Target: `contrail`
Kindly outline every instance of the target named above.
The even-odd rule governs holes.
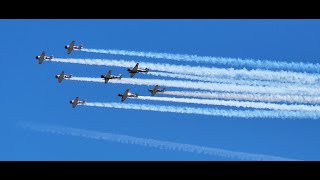
[[[137,99],[143,100],[158,101],[172,102],[185,103],[197,104],[212,105],[228,106],[237,107],[251,108],[264,109],[276,110],[295,111],[320,111],[320,106],[306,105],[292,105],[282,104],[266,103],[258,102],[238,101],[228,101],[222,100],[204,99],[184,98],[164,97],[157,97],[143,96],[139,96]]]
[[[225,65],[240,67],[246,67],[264,69],[279,70],[300,71],[313,72],[320,73],[320,64],[316,63],[314,64],[310,63],[294,62],[274,61],[266,60],[256,60],[250,59],[230,58],[216,57],[204,56],[193,55],[179,54],[163,53],[153,52],[140,52],[136,51],[116,50],[109,49],[105,50],[101,49],[83,49],[80,51],[99,53],[118,55],[135,56],[149,58],[165,59],[181,61],[216,64]]]
[[[115,80],[111,79],[108,83],[124,84],[143,85],[147,85],[152,86],[157,85],[167,87],[186,88],[190,89],[207,90],[213,91],[232,92],[256,93],[269,94],[289,94],[316,95],[320,94],[320,92],[316,89],[312,89],[305,87],[275,87],[251,86],[245,86],[230,84],[213,83],[197,82],[185,81],[173,80],[149,79],[127,78],[123,78],[120,80]],[[82,81],[91,82],[105,83],[101,78],[79,77],[74,77],[66,80]]]
[[[240,79],[247,79],[270,80],[282,82],[292,82],[308,84],[318,84],[319,78],[314,74],[301,73],[293,72],[288,72],[284,71],[278,72],[266,70],[251,70],[241,69],[241,70],[218,68],[212,68],[197,66],[179,65],[167,64],[151,63],[141,62],[140,66],[144,68],[147,67],[152,70],[183,74],[188,74],[201,76],[220,77]],[[55,58],[49,61],[53,62],[70,63],[92,65],[102,65],[106,66],[127,67],[132,67],[137,63],[133,61],[117,60],[113,60],[103,59],[105,60],[97,59],[65,59]]]
[[[224,83],[242,85],[248,85],[253,86],[251,85],[260,86],[283,86],[281,87],[288,86],[297,86],[295,87],[307,86],[310,88],[320,88],[319,86],[316,86],[301,84],[298,82],[294,83],[282,82],[273,81],[253,80],[236,79],[228,78],[222,78],[203,76],[194,75],[180,74],[162,72],[154,71],[152,72],[148,72],[147,75],[151,75],[158,76],[174,78],[185,79],[199,81],[209,82]]]
[[[307,103],[316,104],[320,103],[320,97],[318,96],[310,96],[288,95],[266,94],[254,94],[232,93],[220,93],[216,92],[190,91],[166,91],[159,93],[161,94],[179,96],[191,97],[208,98],[220,99],[235,100],[243,100],[256,101],[277,102],[299,103]]]
[[[320,113],[318,112],[313,112],[291,111],[257,110],[231,110],[211,108],[197,108],[173,106],[152,105],[150,104],[141,104],[119,103],[104,103],[92,102],[88,102],[83,105],[88,106],[98,107],[111,108],[123,109],[140,110],[150,111],[165,112],[177,113],[188,114],[193,114],[213,116],[229,117],[244,118],[277,118],[286,119],[290,118],[297,119],[319,119]]]
[[[24,128],[36,131],[45,132],[54,134],[67,135],[92,139],[101,140],[119,143],[136,145],[160,149],[175,151],[180,151],[215,156],[231,159],[261,161],[291,161],[295,159],[284,158],[275,156],[268,155],[247,153],[227,150],[222,149],[218,148],[212,148],[203,146],[165,141],[156,140],[147,138],[141,138],[125,135],[110,133],[100,132],[80,129],[65,127],[54,126],[26,123],[17,124]]]

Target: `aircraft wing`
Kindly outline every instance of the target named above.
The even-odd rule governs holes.
[[[39,59],[37,60],[39,60],[39,64],[42,64],[43,60],[44,62],[45,56],[45,52],[44,50],[41,54]]]
[[[126,89],[126,90],[123,95],[121,99],[122,102],[128,97],[129,89]]]
[[[60,75],[59,74],[58,83],[61,83],[64,78],[64,71],[62,71]]]
[[[77,97],[76,97],[73,102],[72,104],[72,108],[75,108],[78,103],[79,98]]]
[[[66,53],[70,54],[74,48],[75,41],[72,41],[68,47],[67,50],[68,52]]]
[[[158,92],[153,90],[152,90],[151,92],[151,96],[153,96]]]
[[[72,52],[73,48],[74,47],[69,46],[67,50],[67,53],[70,54]]]
[[[137,72],[137,71],[139,64],[138,62],[131,71],[133,72]]]
[[[113,71],[109,70],[105,77],[105,78],[110,79],[111,77],[111,72]]]
[[[42,63],[44,60],[45,59],[40,57],[39,60],[39,64],[43,64]]]
[[[69,46],[74,47],[75,41],[74,40],[72,41],[71,42]]]
[[[153,89],[151,93],[151,96],[153,96],[157,93],[158,87],[158,85],[156,85]]]
[[[154,89],[152,90],[157,91],[158,89],[158,85],[155,85]]]
[[[109,70],[107,74],[106,73],[104,80],[105,78],[105,82],[106,84],[109,80],[110,78],[111,80],[111,72],[113,71]]]

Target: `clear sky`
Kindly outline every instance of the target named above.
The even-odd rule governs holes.
[[[93,66],[47,62],[39,65],[35,58],[45,49],[47,54],[60,58],[108,58],[141,61],[142,58],[78,52],[67,55],[64,46],[74,39],[77,44],[81,43],[87,48],[147,51],[241,58],[264,59],[281,61],[308,62],[317,63],[320,57],[319,45],[320,20],[314,20],[0,20],[1,96],[1,118],[0,135],[1,147],[0,160],[234,160],[219,157],[186,152],[174,151],[91,139],[26,130],[18,126],[16,122],[29,122],[119,134],[152,139],[210,147],[257,154],[264,154],[303,160],[320,160],[320,143],[317,137],[320,137],[320,121],[307,119],[258,119],[226,118],[210,116],[140,111],[135,110],[115,109],[79,106],[72,110],[69,100],[77,96],[88,101],[103,102],[121,102],[116,93],[121,93],[127,88],[142,95],[150,95],[146,90],[151,86],[142,86],[66,81],[59,85],[54,76],[64,70],[66,74],[72,74],[76,76],[99,77],[112,68],[114,74],[122,73],[125,77],[129,76],[125,68]],[[173,103],[144,102],[149,104],[174,105],[196,107],[200,105]],[[137,73],[136,78],[152,78],[154,77]],[[145,103],[142,101],[128,99],[127,103]],[[147,62],[162,62],[156,59],[142,59]],[[179,64],[197,65],[197,63],[184,63]]]

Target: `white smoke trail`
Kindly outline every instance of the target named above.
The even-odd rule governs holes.
[[[202,76],[219,77],[241,79],[247,79],[270,80],[282,82],[291,82],[313,84],[318,84],[319,79],[316,75],[312,74],[292,72],[288,72],[284,71],[279,72],[264,70],[251,70],[241,69],[241,70],[218,68],[211,68],[198,66],[176,65],[168,64],[146,63],[144,62],[140,64],[140,68],[148,68],[152,70],[183,74],[188,74]],[[95,65],[100,65],[122,67],[129,67],[131,68],[137,63],[133,61],[117,60],[110,60],[106,59],[102,60],[96,59],[62,59],[56,58],[49,61],[55,62],[70,63],[80,64]]]
[[[119,143],[136,145],[167,150],[188,152],[207,155],[217,156],[230,159],[248,160],[261,161],[273,161],[278,160],[283,161],[294,160],[275,156],[268,155],[247,153],[227,150],[222,149],[218,148],[213,148],[202,146],[172,142],[167,141],[163,141],[146,138],[141,138],[125,135],[110,133],[99,132],[73,128],[54,126],[26,123],[17,124],[24,128],[37,131],[50,133],[55,134],[76,136],[81,137],[99,140],[109,141]]]
[[[272,81],[252,80],[235,79],[229,78],[224,78],[210,77],[194,75],[180,74],[162,72],[154,71],[152,72],[148,72],[147,75],[150,75],[167,77],[192,80],[208,82],[223,83],[231,84],[244,85],[248,85],[253,86],[251,85],[260,86],[280,86],[285,87],[289,86],[294,87],[308,86],[310,88],[320,88],[319,86],[313,86],[309,85],[301,84],[298,82],[294,83],[282,82]]]
[[[232,58],[214,57],[204,56],[176,54],[167,53],[147,52],[130,51],[122,50],[115,50],[109,49],[105,50],[101,49],[82,49],[82,51],[88,52],[101,53],[117,55],[135,56],[142,57],[151,58],[166,59],[179,61],[198,62],[217,64],[233,66],[238,67],[246,67],[264,69],[282,70],[299,71],[313,72],[320,73],[320,64],[316,63],[314,64],[310,63],[277,61],[263,60],[244,59],[236,58]]]
[[[301,88],[295,87],[273,87],[251,86],[245,86],[230,84],[209,83],[199,82],[183,81],[175,80],[171,80],[149,79],[127,78],[122,78],[121,80],[117,80],[111,79],[108,83],[124,84],[143,85],[147,85],[152,86],[157,85],[167,87],[186,88],[190,89],[207,90],[213,91],[232,92],[256,93],[273,94],[289,94],[316,95],[320,94],[320,92],[316,89],[310,89],[306,87],[299,87]],[[105,83],[101,78],[78,77],[74,77],[66,80],[93,82]]]
[[[179,96],[191,97],[208,98],[220,99],[235,100],[243,100],[256,101],[277,102],[299,103],[307,103],[316,104],[320,103],[320,97],[318,96],[310,96],[288,95],[266,94],[253,94],[231,93],[225,93],[209,92],[193,91],[163,91],[165,92],[161,92],[161,94]]]
[[[187,103],[195,104],[214,105],[226,106],[239,107],[250,108],[265,109],[276,110],[295,111],[320,111],[320,106],[304,105],[294,105],[280,104],[268,103],[256,102],[230,101],[206,99],[183,98],[165,97],[157,97],[143,96],[139,96],[137,99],[143,100],[158,101],[172,102]]]
[[[88,102],[83,105],[88,106],[98,107],[111,108],[123,109],[140,110],[150,111],[165,112],[177,113],[188,114],[193,114],[213,116],[229,117],[244,118],[277,118],[286,119],[290,118],[299,119],[319,119],[320,113],[318,112],[313,112],[291,111],[287,111],[253,110],[228,110],[224,109],[206,108],[193,108],[189,107],[169,106],[156,105],[146,104],[141,104],[119,103],[104,103],[92,102]]]

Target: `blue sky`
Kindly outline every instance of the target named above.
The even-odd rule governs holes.
[[[39,65],[34,57],[43,51],[60,58],[108,58],[158,62],[160,60],[77,52],[67,55],[64,46],[74,39],[77,44],[82,43],[86,48],[109,49],[116,49],[163,52],[241,58],[264,59],[281,61],[308,62],[317,63],[319,58],[320,20],[0,20],[1,76],[1,112],[0,141],[2,142],[0,160],[233,160],[218,157],[185,152],[171,151],[133,145],[31,131],[17,126],[17,122],[28,122],[61,126],[148,138],[258,154],[264,154],[304,160],[319,160],[320,143],[318,142],[320,121],[305,119],[255,119],[227,118],[197,115],[166,113],[78,106],[73,110],[68,102],[76,96],[89,101],[104,102],[120,102],[116,94],[124,91],[127,87],[142,95],[148,95],[148,86],[139,86],[68,81],[58,84],[54,76],[63,70],[76,76],[98,77],[112,68],[114,74],[128,75],[125,68],[63,64],[48,62]],[[152,104],[166,104],[183,106],[185,104],[171,103],[145,102]],[[150,78],[153,77],[137,73],[136,78]],[[127,99],[131,103],[138,103],[134,100]],[[179,63],[183,64],[198,65],[194,63]],[[196,107],[196,105],[186,105],[190,107]]]

